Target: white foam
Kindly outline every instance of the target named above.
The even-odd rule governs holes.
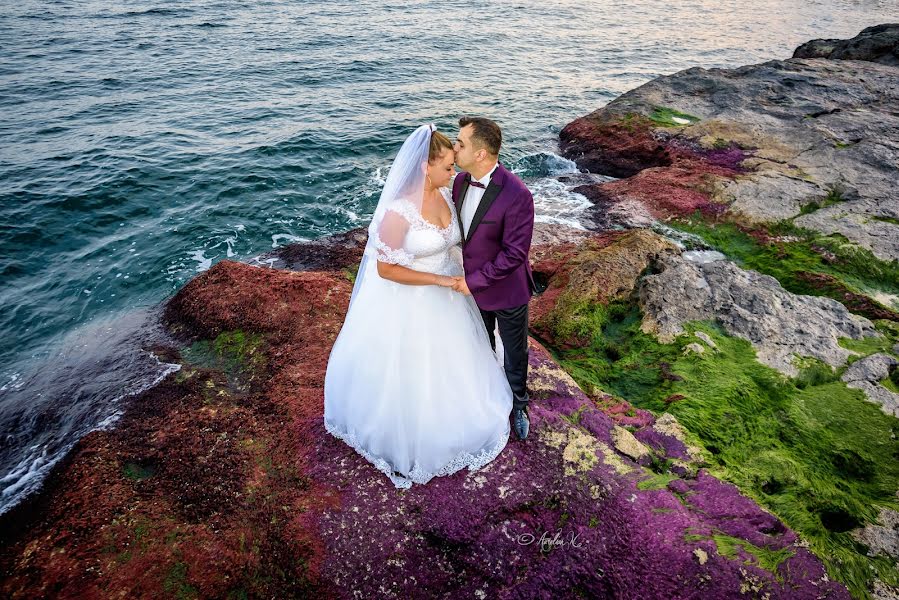
[[[14,497],[21,492],[32,487],[39,481],[43,474],[62,458],[74,444],[73,442],[55,458],[48,460],[46,447],[42,448],[38,456],[30,455],[19,462],[10,473],[3,477],[0,481],[4,483],[13,482],[2,490],[2,497],[5,499]]]
[[[6,391],[7,389],[11,389],[15,390],[20,389],[24,385],[24,381],[19,381],[23,374],[16,372],[10,374],[10,378],[8,382],[0,386],[0,391]]]
[[[652,226],[651,229],[673,242],[679,249],[684,250],[687,246],[700,247],[706,246],[704,239],[699,236],[672,228],[656,221]]]
[[[320,207],[324,210],[331,210],[339,212],[346,216],[350,221],[354,222],[358,222],[360,218],[358,214],[342,205],[331,205],[321,204]]]
[[[383,187],[386,182],[386,173],[389,169],[389,167],[377,167],[374,172],[370,177],[369,181],[374,184],[378,187]]]
[[[197,272],[205,271],[211,267],[212,263],[212,258],[205,257],[205,250],[201,249],[195,251],[188,257],[200,263],[199,264],[196,269]]]
[[[528,186],[534,198],[535,210],[535,221],[545,223],[560,224],[581,229],[585,229],[581,222],[582,214],[593,205],[586,197],[581,194],[573,192],[569,186],[555,178],[548,177],[532,181]]]
[[[153,379],[147,382],[142,382],[138,381],[135,387],[114,398],[112,402],[116,404],[125,398],[135,396],[155,386],[171,373],[179,371],[183,365],[176,363],[163,363],[152,351],[144,351],[162,368]],[[123,414],[121,410],[116,410],[98,423],[95,429],[107,429],[118,420],[119,417]]]
[[[274,264],[279,260],[277,257],[269,257],[264,260],[260,260],[263,255],[261,254],[248,259],[248,264],[257,265],[264,265],[270,268],[274,268]]]
[[[272,242],[272,248],[278,248],[280,240],[286,240],[292,242],[300,242],[309,241],[308,238],[299,237],[291,234],[274,234],[271,236]]]

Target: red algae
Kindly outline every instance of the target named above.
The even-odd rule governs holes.
[[[560,132],[563,155],[576,161],[579,166],[589,171],[621,178],[617,181],[581,186],[575,190],[598,204],[614,204],[624,201],[637,201],[644,205],[653,217],[660,220],[691,215],[697,211],[708,217],[718,216],[726,210],[726,205],[714,201],[712,192],[717,180],[732,178],[747,171],[741,164],[751,153],[732,142],[723,142],[719,147],[705,148],[692,138],[657,130],[649,118],[635,114],[616,115],[598,112],[573,121]]]

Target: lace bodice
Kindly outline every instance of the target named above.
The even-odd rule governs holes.
[[[427,221],[411,201],[404,199],[397,199],[385,209],[398,213],[410,224],[401,248],[393,249],[377,240],[376,246],[380,254],[393,262],[415,270],[446,275],[461,275],[461,252],[458,246],[461,240],[457,216],[452,203],[449,188],[440,188],[441,195],[447,203],[451,213],[451,221],[444,229]]]

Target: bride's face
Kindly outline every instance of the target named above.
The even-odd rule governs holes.
[[[455,158],[453,151],[447,149],[437,158],[432,163],[428,163],[427,169],[427,173],[433,185],[440,187],[446,187],[449,183],[454,171],[453,167]]]

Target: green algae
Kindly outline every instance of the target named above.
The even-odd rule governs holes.
[[[752,558],[745,560],[743,564],[753,564],[773,574],[778,581],[783,581],[783,577],[778,571],[779,566],[785,561],[793,556],[795,552],[788,548],[778,549],[772,549],[755,545],[743,539],[735,537],[720,532],[716,532],[710,535],[686,534],[684,537],[686,541],[694,541],[711,540],[715,543],[717,553],[722,556],[731,560],[740,560],[740,549]]]
[[[665,127],[678,127],[695,123],[701,120],[699,117],[687,114],[668,107],[656,106],[649,118],[654,124]],[[679,122],[677,119],[687,122]]]
[[[264,351],[264,337],[260,334],[249,334],[239,330],[222,332],[213,340],[201,340],[182,350],[181,355],[186,363],[203,368],[216,370],[225,374],[230,385],[241,390],[259,379],[264,371],[267,362]]]
[[[198,591],[194,586],[190,585],[187,578],[188,566],[184,561],[178,560],[169,569],[163,584],[164,589],[168,594],[180,599],[195,598],[199,597]]]
[[[633,112],[625,114],[617,120],[617,124],[629,132],[633,132],[651,129],[653,121],[639,113],[631,113]]]
[[[800,375],[793,380],[758,362],[753,347],[745,340],[729,337],[717,326],[707,323],[688,324],[687,334],[666,345],[640,330],[640,310],[615,302],[592,315],[598,326],[588,348],[558,351],[559,362],[587,392],[610,392],[654,413],[671,412],[708,453],[711,474],[731,482],[802,535],[825,564],[830,576],[846,584],[856,597],[867,598],[872,576],[894,585],[899,582],[899,569],[884,557],[869,557],[848,531],[875,521],[880,507],[899,508],[896,492],[899,487],[899,442],[892,436],[899,428],[898,422],[839,380],[840,372],[813,360],[799,360]],[[695,331],[703,331],[714,339],[718,351],[683,354]],[[658,489],[666,476],[658,472],[641,482],[642,489]],[[779,564],[781,557],[755,553],[760,564]],[[879,349],[889,341],[885,335],[878,346],[866,345],[865,350]],[[737,541],[747,552],[753,553],[741,539]]]
[[[149,466],[144,466],[133,462],[129,462],[123,465],[122,471],[124,476],[129,479],[136,480],[143,480],[152,477],[155,473],[155,469]]]
[[[888,223],[895,225],[899,225],[899,219],[891,217],[876,215],[870,217],[876,221]]]
[[[801,206],[800,215],[808,214],[844,201],[843,192],[842,188],[835,186],[830,189],[824,199],[820,202],[813,201]]]
[[[888,320],[879,320],[874,322],[875,327],[881,336],[869,336],[858,340],[849,338],[841,338],[837,341],[841,346],[853,352],[857,355],[849,358],[849,363],[853,362],[859,358],[876,353],[892,353],[892,349],[899,340],[899,323]]]
[[[794,382],[797,388],[802,389],[810,386],[821,385],[839,380],[840,376],[844,369],[836,369],[821,360],[809,357],[798,357],[793,360],[793,364],[799,369],[799,373]]]
[[[561,416],[568,421],[573,425],[578,426],[580,422],[581,415],[588,406],[586,403],[570,414],[562,414]]]
[[[651,513],[658,514],[670,514],[678,512],[674,509],[662,507],[655,507],[651,509]]]
[[[671,473],[653,473],[651,476],[637,483],[637,488],[643,490],[654,490],[666,488],[670,482],[679,478],[678,476]]]
[[[899,293],[899,261],[883,261],[869,251],[849,242],[840,235],[825,236],[796,226],[789,222],[782,222],[771,226],[768,233],[776,239],[767,243],[751,235],[737,224],[729,222],[710,223],[694,218],[670,223],[676,228],[699,237],[710,247],[721,252],[743,267],[772,276],[788,291],[799,294],[831,297],[839,301],[845,301],[839,290],[813,283],[803,274],[816,273],[834,277],[854,293],[870,295],[873,290],[893,294]]]
[[[899,394],[899,376],[896,375],[899,374],[899,370],[894,370],[891,374],[891,376],[881,381],[880,384],[890,391]]]
[[[593,302],[587,298],[580,297],[571,292],[566,291],[558,298],[554,310],[544,318],[544,326],[553,331],[556,339],[565,340],[590,340],[594,335],[609,318],[608,310],[604,305]]]
[[[352,283],[356,283],[355,282],[358,272],[359,265],[352,265],[354,266],[347,267],[342,270],[343,275]]]
[[[614,302],[607,306],[594,304],[583,311],[585,320],[593,324],[589,347],[561,352],[560,357],[562,366],[586,392],[593,394],[601,390],[629,400],[634,404],[649,403],[670,375],[670,364],[677,359],[680,349],[673,345],[663,345],[639,330],[641,316],[638,310],[624,302]]]

